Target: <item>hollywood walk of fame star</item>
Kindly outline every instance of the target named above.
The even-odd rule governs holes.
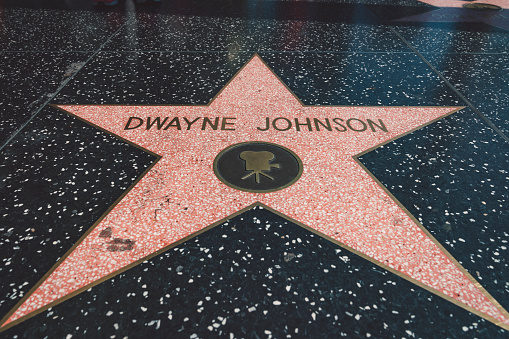
[[[350,107],[304,106],[264,63],[256,54],[207,106],[96,106],[64,105],[58,106],[73,115],[148,151],[160,157],[137,183],[117,201],[68,254],[61,259],[32,293],[28,294],[7,317],[5,324],[11,326],[96,284],[177,244],[249,206],[260,203],[357,251],[367,258],[465,308],[505,327],[509,324],[506,313],[486,292],[369,173],[355,157],[362,153],[461,109],[457,107]],[[247,142],[262,142],[280,146],[294,153],[302,162],[302,173],[289,187],[265,193],[243,191],[227,185],[215,176],[213,165],[218,154],[232,146]],[[261,168],[267,171],[273,166],[265,164]]]
[[[509,30],[509,2],[502,0],[478,1],[468,2],[457,0],[451,0],[447,1],[439,0],[419,0],[419,1],[441,8],[431,11],[394,20],[394,22],[418,22],[455,23],[484,23],[488,25],[506,30]],[[492,5],[500,8],[499,11],[475,9],[475,5],[485,4]],[[470,7],[463,7],[467,5]]]
[[[485,4],[499,7],[503,9],[509,9],[509,3],[505,0],[419,0],[419,1],[433,6],[440,7],[449,7],[449,8],[453,7],[460,8],[467,4],[471,5],[474,4]]]

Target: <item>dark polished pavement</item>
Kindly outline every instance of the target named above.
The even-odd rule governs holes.
[[[0,338],[135,338],[151,336],[155,338],[279,338],[288,337],[509,338],[509,175],[509,5],[496,11],[461,7],[478,1],[444,1],[441,8],[416,0],[245,1],[223,0],[175,0],[141,5],[125,0],[112,8],[80,0],[12,1],[0,1],[0,269],[0,317],[4,324]],[[398,267],[371,259],[371,253],[360,253],[305,224],[263,204],[217,221],[200,234],[189,233],[182,243],[175,243],[120,272],[106,276],[53,304],[41,300],[38,311],[19,320],[9,319],[57,266],[68,256],[159,159],[155,154],[55,107],[59,105],[175,106],[208,105],[253,56],[257,55],[305,106],[424,107],[451,107],[463,109],[359,156],[357,160],[446,255],[474,282],[499,313],[498,317],[468,302],[468,296],[446,295],[397,271]],[[139,243],[102,231],[109,252],[127,256]],[[304,199],[302,203],[311,209],[320,202]],[[220,204],[198,207],[202,209],[221,209]],[[116,121],[105,109],[104,120]],[[357,208],[361,212],[374,206],[362,205]]]

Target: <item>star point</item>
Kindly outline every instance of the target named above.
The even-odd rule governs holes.
[[[10,316],[8,323],[41,311],[97,284],[196,234],[253,206],[264,206],[311,229],[332,241],[342,244],[372,261],[474,312],[479,312],[493,321],[509,323],[503,311],[467,273],[399,203],[377,181],[355,157],[360,154],[459,110],[459,107],[350,107],[304,106],[259,57],[255,55],[207,106],[156,106],[60,105],[59,108],[160,157],[146,172],[92,227],[73,249],[57,263],[50,273]],[[302,174],[297,181],[281,190],[266,193],[241,191],[227,185],[216,177],[213,168],[214,159],[222,151],[236,143],[260,141],[279,145],[292,151],[302,160]]]

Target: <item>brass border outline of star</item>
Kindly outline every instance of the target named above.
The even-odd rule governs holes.
[[[50,104],[50,106],[59,110],[87,124],[119,139],[157,158],[89,228],[78,240],[24,296],[15,305],[0,321],[0,333],[23,322],[28,319],[39,314],[128,270],[169,250],[255,207],[261,207],[293,223],[390,272],[486,320],[508,331],[509,325],[504,323],[418,281],[322,233],[260,202],[256,202],[242,209],[150,254],[56,300],[11,322],[6,325],[2,326],[17,310],[60,265],[68,257],[114,208],[163,157],[97,125],[59,107],[55,104]],[[463,274],[467,277],[496,308],[504,316],[509,320],[509,313],[489,293],[431,234],[404,206],[361,162],[358,158],[367,153],[438,121],[462,110],[466,106],[452,107],[452,111],[428,122],[405,132],[353,156],[354,160],[413,221]],[[250,62],[253,58],[258,57],[263,63],[298,102],[304,107],[353,107],[349,105],[331,105],[325,106],[304,104],[296,95],[266,63],[258,54],[255,54],[241,67],[206,105],[185,105],[199,107],[208,107]],[[87,105],[90,106],[138,106],[136,105],[102,105]],[[183,106],[158,104],[159,105],[142,105],[151,107],[166,106]],[[357,107],[375,107],[379,108],[385,106],[353,106]],[[411,106],[387,106],[391,107],[413,107]],[[420,107],[435,107],[433,106],[416,106]],[[82,105],[66,105],[70,106],[84,106]]]

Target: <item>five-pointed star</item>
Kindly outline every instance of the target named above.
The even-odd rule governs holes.
[[[456,22],[483,23],[509,31],[509,2],[504,0],[477,1],[467,2],[459,0],[418,0],[420,1],[440,8],[432,11],[410,16],[395,20],[395,22],[435,22],[439,23]],[[483,10],[464,8],[465,4],[471,5],[482,4],[486,4],[498,6],[502,9],[498,11]]]
[[[507,321],[502,312],[459,264],[371,177],[354,156],[458,110],[452,107],[312,107],[303,105],[262,61],[256,54],[207,106],[59,106],[75,116],[160,156],[158,160],[136,184],[94,226],[78,245],[55,266],[51,273],[11,316],[8,323],[59,302],[70,294],[78,293],[161,250],[178,242],[252,204],[259,202],[361,253],[366,257],[458,304],[493,321]],[[231,145],[248,141],[262,141],[280,145],[291,150],[303,161],[303,172],[298,181],[283,190],[267,193],[244,192],[227,186],[216,177],[213,170],[214,158],[223,150]],[[314,118],[322,122],[331,121],[330,131],[322,126],[318,132]],[[218,117],[217,129],[213,129],[209,123],[203,124],[205,116],[213,124]],[[160,116],[161,128],[156,123],[147,129],[148,117],[153,123]],[[367,124],[368,118],[382,127]],[[267,118],[271,127],[265,131]],[[285,131],[289,121],[294,126]],[[296,122],[301,123],[298,131],[295,127]]]

